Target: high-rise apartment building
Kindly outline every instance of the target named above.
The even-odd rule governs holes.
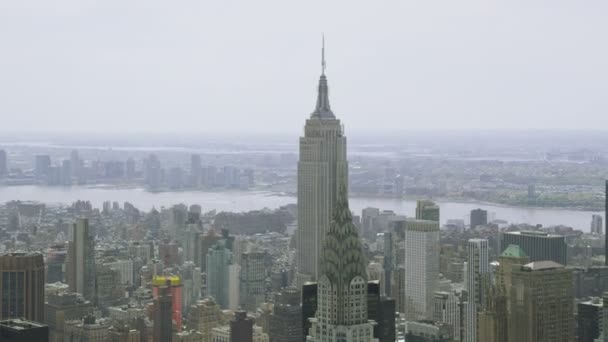
[[[433,311],[433,302],[434,294],[437,289],[439,277],[439,222],[435,221],[413,220],[407,220],[405,230],[405,254],[404,267],[405,271],[404,288],[404,292],[405,316],[407,321],[412,321],[431,318]]]
[[[473,229],[480,225],[484,225],[488,224],[487,211],[482,209],[477,208],[479,209],[475,209],[470,212],[470,228]]]
[[[317,292],[317,308],[315,317],[311,321],[312,325],[308,333],[307,341],[326,342],[336,342],[340,341],[351,342],[355,341],[366,342],[377,341],[372,334],[375,322],[368,320],[368,305],[366,263],[356,227],[352,222],[352,217],[348,205],[346,189],[346,184],[342,182],[332,221],[323,243],[320,259],[320,273]]]
[[[256,310],[261,303],[265,301],[266,287],[266,269],[265,265],[266,259],[266,253],[258,251],[241,254],[240,273],[239,285],[240,287],[239,293],[240,297],[240,302],[242,309],[252,312]]]
[[[45,272],[43,256],[39,253],[31,253],[17,252],[15,253],[8,253],[0,255],[0,319],[24,318],[28,320],[39,322],[44,322],[45,282]]]
[[[224,241],[222,240],[217,243],[208,251],[206,259],[207,267],[206,266],[207,274],[207,295],[213,297],[222,309],[225,309],[229,307],[229,292],[230,288],[229,271],[229,266],[231,265],[232,255],[231,251],[226,247]]]
[[[511,276],[511,288],[507,303],[510,309],[508,330],[509,342],[569,342],[574,340],[574,310],[573,285],[572,270],[552,261],[540,261],[529,263],[513,270]]]
[[[380,209],[376,208],[369,207],[362,210],[361,223],[362,229],[361,233],[364,238],[370,238],[375,232],[375,226],[374,222],[376,218],[380,216]]]
[[[85,301],[81,294],[66,292],[61,292],[57,293],[51,293],[47,295],[47,300],[45,304],[45,319],[44,323],[48,325],[50,337],[48,341],[51,342],[64,342],[65,322],[73,320],[80,320],[81,318],[93,313],[94,307],[90,301]]]
[[[565,236],[553,234],[541,231],[515,231],[513,232],[505,232],[501,234],[500,250],[503,251],[510,245],[518,245],[529,257],[530,262],[551,260],[562,265],[567,265],[567,245],[565,241]]]
[[[188,315],[188,327],[199,331],[202,335],[201,342],[211,342],[212,333],[212,329],[221,325],[222,315],[221,309],[213,299],[212,296],[199,301],[195,304],[191,306]]]
[[[82,294],[86,299],[93,300],[95,295],[95,256],[94,252],[95,244],[94,240],[90,233],[88,219],[84,218],[73,224],[72,241],[69,241],[68,250],[68,256],[66,265],[67,273],[67,279],[70,291]]]
[[[485,302],[486,290],[490,283],[490,269],[488,245],[488,240],[484,239],[470,239],[468,242],[468,256],[466,278],[466,288],[468,295],[468,301],[465,305],[465,342],[474,342],[478,341],[477,330],[477,313],[482,310]]]
[[[317,279],[320,275],[319,260],[322,245],[329,228],[338,195],[338,184],[348,184],[348,166],[346,154],[346,139],[341,122],[330,109],[327,79],[325,75],[323,58],[323,70],[319,81],[317,103],[315,109],[306,123],[304,129],[304,136],[300,138],[299,151],[297,196],[298,214],[297,245],[297,282],[300,287],[304,282]]]
[[[434,305],[433,320],[442,323],[449,325],[452,329],[453,333],[452,334],[454,341],[461,341],[463,337],[463,331],[462,320],[464,308],[463,297],[461,291],[452,291],[448,292],[440,291],[436,291],[434,298]]]
[[[438,205],[434,202],[429,200],[418,200],[416,210],[416,219],[421,220],[426,220],[440,222],[440,209]]]

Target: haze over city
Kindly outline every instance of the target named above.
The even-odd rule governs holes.
[[[510,129],[520,130],[573,129],[601,129],[608,124],[608,101],[604,93],[608,71],[608,48],[603,43],[608,27],[605,17],[608,5],[605,1],[381,1],[372,3],[360,1],[310,1],[294,3],[281,1],[179,1],[61,1],[7,1],[0,3],[0,108],[2,132],[145,132],[168,133],[230,132],[301,133],[300,117],[313,109],[314,83],[320,68],[321,34],[327,35],[327,69],[333,108],[345,121],[348,132],[421,130]]]

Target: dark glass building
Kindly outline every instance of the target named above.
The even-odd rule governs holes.
[[[172,298],[169,286],[164,286],[159,288],[159,296],[154,301],[154,319],[153,338],[153,342],[172,342],[173,325],[172,322]]]
[[[49,331],[48,326],[38,323],[20,319],[13,319],[9,320],[0,321],[0,341],[5,342],[49,342]]]
[[[275,296],[274,312],[270,317],[270,326],[268,334],[270,342],[300,342],[304,339],[302,321],[302,311],[300,307],[300,291],[294,288],[289,288],[282,291]]]
[[[562,265],[567,265],[567,247],[564,236],[552,234],[540,231],[517,231],[513,232],[506,232],[501,235],[500,249],[503,251],[510,245],[518,245],[528,255],[530,262],[551,260]]]
[[[253,342],[253,328],[254,322],[253,318],[247,316],[247,313],[244,311],[236,311],[234,319],[230,321],[230,342]]]
[[[482,209],[475,209],[470,212],[470,228],[473,229],[478,226],[481,225],[487,225],[488,221],[487,216],[487,211]]]
[[[302,305],[303,333],[303,341],[305,341],[309,330],[311,326],[309,319],[314,317],[316,313],[317,307],[317,282],[309,282],[304,284],[302,290]]]
[[[394,299],[380,296],[380,288],[379,281],[368,281],[367,291],[368,319],[376,322],[374,329],[374,336],[380,342],[392,342],[396,340],[395,319],[396,308],[396,303]],[[308,319],[314,317],[317,310],[317,283],[310,282],[303,286],[302,295],[302,316],[304,329],[303,330],[303,340],[305,340],[311,325]]]
[[[589,301],[583,302],[577,304],[577,342],[594,342],[596,338],[598,338],[600,334],[600,322],[601,324],[603,306],[601,298],[595,297]]]

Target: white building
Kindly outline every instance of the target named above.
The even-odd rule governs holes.
[[[133,260],[129,259],[125,260],[120,260],[109,262],[103,264],[111,269],[119,272],[121,281],[121,284],[125,284],[132,285],[134,282],[134,273]]]
[[[405,244],[405,253],[404,266],[405,272],[404,288],[405,318],[409,321],[413,321],[431,318],[433,313],[433,306],[434,294],[437,289],[439,277],[439,223],[435,221],[417,220],[407,220],[406,225],[404,242]]]
[[[451,326],[453,333],[453,337],[454,341],[461,341],[460,330],[462,319],[462,295],[461,291],[455,290],[450,291],[441,291],[435,292],[434,301],[434,306],[433,319],[434,321],[447,324]]]
[[[484,239],[470,239],[468,242],[468,258],[466,272],[466,289],[468,293],[468,301],[465,305],[465,342],[477,342],[477,312],[481,310],[485,295],[485,288],[489,285],[490,277],[490,270],[488,248],[488,240]]]
[[[238,310],[240,303],[240,271],[241,267],[237,264],[231,264],[228,268],[228,308],[232,310]]]

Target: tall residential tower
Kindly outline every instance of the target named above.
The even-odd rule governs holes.
[[[340,120],[336,118],[330,107],[328,93],[328,86],[325,74],[324,48],[323,47],[322,72],[318,87],[318,95],[316,107],[304,127],[304,137],[300,138],[298,170],[298,215],[297,248],[298,286],[306,281],[315,280],[319,277],[319,257],[324,238],[328,231],[333,212],[336,204],[338,189],[338,184],[348,184],[348,168],[346,156],[346,139]]]

